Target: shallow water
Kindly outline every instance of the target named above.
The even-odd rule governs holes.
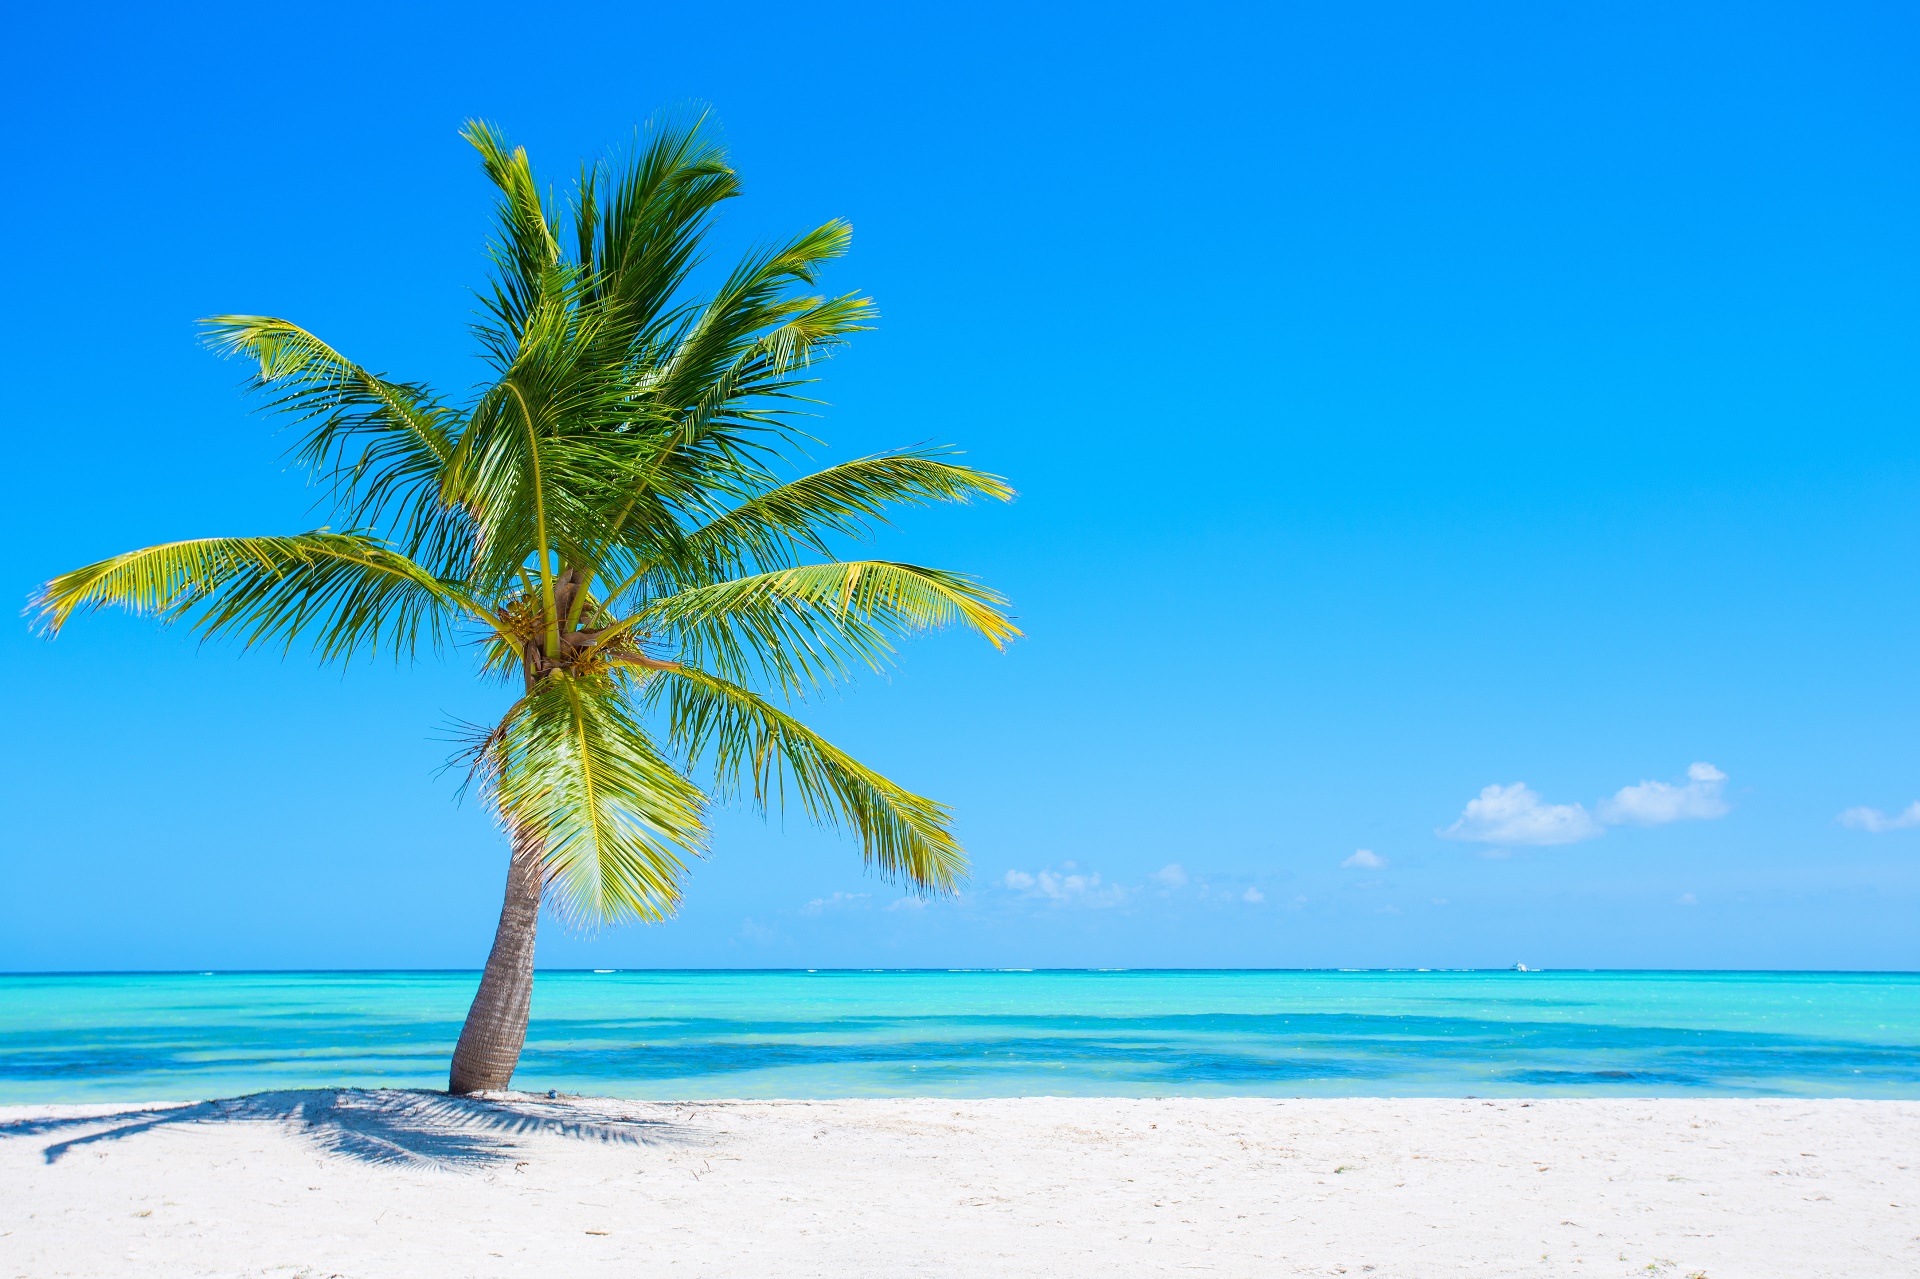
[[[1097,972],[698,971],[542,972],[536,980],[533,1026],[515,1086],[639,1098],[1094,1095],[1454,1096],[1469,1095],[1767,1095],[1920,1098],[1920,974],[1313,971]],[[315,1085],[444,1087],[446,1062],[479,975],[470,971],[0,976],[0,1103],[195,1098]]]

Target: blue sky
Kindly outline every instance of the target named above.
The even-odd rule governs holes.
[[[664,105],[710,103],[749,187],[721,229],[726,251],[845,215],[857,237],[828,286],[872,292],[884,321],[826,371],[828,457],[926,441],[957,443],[1022,491],[1012,507],[916,513],[881,539],[882,553],[978,572],[1011,594],[1028,637],[1004,655],[951,635],[909,647],[899,671],[808,709],[817,725],[899,779],[954,804],[977,873],[962,899],[920,907],[861,872],[853,845],[790,822],[725,812],[676,922],[578,937],[549,924],[540,962],[573,966],[1475,965],[1920,968],[1920,653],[1920,272],[1914,20],[1900,5],[896,6],[573,6],[528,29],[524,7],[138,8],[15,10],[0,59],[11,137],[5,361],[4,586],[17,599],[57,570],[181,535],[299,530],[320,521],[273,428],[235,394],[239,373],[194,345],[194,317],[239,310],[293,317],[373,367],[459,389],[478,378],[465,338],[489,204],[460,121],[492,118],[559,181]],[[106,615],[51,642],[1,627],[10,819],[0,842],[0,969],[477,966],[496,918],[505,855],[485,815],[442,774],[448,724],[502,708],[462,655],[407,670],[247,655]]]

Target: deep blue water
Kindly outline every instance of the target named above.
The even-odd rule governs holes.
[[[907,1095],[1775,1095],[1920,1098],[1920,974],[1313,971],[1205,971],[1101,972],[541,972],[517,1087],[633,1097],[813,1097]],[[444,1086],[446,1062],[478,975],[470,972],[0,975],[0,1103],[195,1098],[318,1085]]]

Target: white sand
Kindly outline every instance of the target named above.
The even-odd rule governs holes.
[[[415,1093],[287,1093],[102,1120],[105,1106],[0,1109],[0,1276],[651,1276],[1048,1276],[1529,1275],[1891,1278],[1920,1272],[1920,1103],[1762,1100],[937,1100],[664,1104],[510,1097],[484,1104]]]

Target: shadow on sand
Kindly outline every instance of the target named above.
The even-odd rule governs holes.
[[[520,1153],[519,1137],[549,1135],[605,1144],[646,1145],[689,1145],[701,1139],[692,1128],[665,1121],[598,1115],[582,1117],[571,1103],[530,1097],[465,1097],[424,1090],[308,1089],[267,1092],[176,1107],[0,1122],[0,1139],[78,1133],[50,1145],[42,1152],[49,1165],[80,1146],[123,1139],[164,1127],[233,1123],[270,1123],[307,1139],[330,1155],[368,1163],[458,1170],[481,1168],[509,1161]]]

